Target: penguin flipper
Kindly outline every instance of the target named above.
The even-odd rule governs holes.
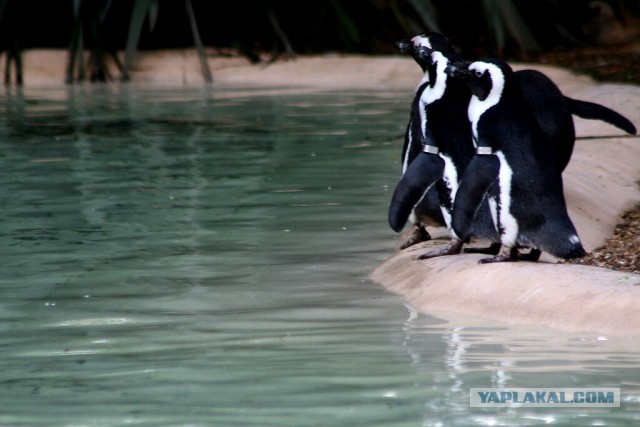
[[[452,227],[459,238],[464,241],[468,240],[471,237],[473,222],[477,212],[485,196],[489,189],[498,178],[500,169],[500,161],[496,155],[476,155],[472,159],[465,170],[455,197],[452,216]]]
[[[572,114],[585,119],[598,120],[604,121],[632,135],[636,135],[636,128],[631,121],[619,113],[609,108],[602,105],[590,102],[573,99],[565,96],[565,100],[569,108],[569,112]]]
[[[421,152],[411,163],[395,188],[390,205],[388,215],[389,224],[392,229],[397,232],[401,231],[415,206],[419,203],[430,187],[434,185],[442,177],[444,169],[444,162],[438,155]]]

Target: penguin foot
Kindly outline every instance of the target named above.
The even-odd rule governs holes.
[[[512,248],[503,246],[499,253],[493,257],[489,258],[485,258],[478,261],[481,264],[495,263],[502,262],[515,262],[519,260],[520,255],[517,248]]]
[[[398,247],[402,250],[421,242],[430,240],[431,236],[424,226],[419,224],[415,224],[408,238]]]
[[[518,260],[536,262],[538,261],[541,255],[541,250],[533,248],[532,248],[529,253],[523,254],[518,252]]]
[[[455,255],[460,253],[462,248],[463,242],[460,240],[452,239],[450,243],[443,250],[429,252],[421,255],[416,259],[423,260],[438,257],[440,256]]]
[[[489,263],[504,262],[527,261],[535,262],[538,261],[541,255],[541,250],[533,248],[527,253],[523,254],[516,248],[503,248],[497,255],[491,258],[481,259],[478,263],[484,264]],[[495,244],[493,244],[487,249],[491,249]]]
[[[473,247],[469,248],[465,248],[464,251],[466,253],[474,253],[492,255],[496,255],[500,252],[501,244],[502,243],[492,243],[489,247],[483,248]]]

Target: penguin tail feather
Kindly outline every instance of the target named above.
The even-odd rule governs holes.
[[[548,221],[542,228],[538,234],[536,245],[541,249],[558,258],[567,259],[571,259],[580,258],[587,255],[578,236],[574,226],[568,217],[560,219]]]
[[[636,128],[631,121],[619,113],[609,108],[602,105],[590,102],[573,99],[565,96],[565,98],[571,114],[585,119],[600,120],[608,123],[622,130],[631,135],[635,135],[637,131]]]

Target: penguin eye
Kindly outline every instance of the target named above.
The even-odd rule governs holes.
[[[476,77],[482,77],[483,73],[480,71],[476,71],[475,73]]]

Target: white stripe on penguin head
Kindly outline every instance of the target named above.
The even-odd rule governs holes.
[[[431,82],[432,86],[427,86],[422,93],[420,99],[420,109],[421,125],[423,137],[426,135],[427,120],[428,120],[425,107],[442,98],[445,92],[447,84],[447,76],[445,70],[449,62],[447,58],[438,51],[434,51],[431,55],[433,60],[436,65],[436,71],[435,82]]]
[[[427,36],[423,35],[419,35],[414,37],[410,40],[413,42],[414,47],[418,47],[423,46],[432,49],[432,46]]]
[[[447,75],[445,71],[449,61],[441,52],[435,51],[431,54],[432,60],[436,65],[436,75],[435,82],[431,82],[431,86],[427,87],[423,92],[421,97],[421,101],[424,105],[428,105],[443,97],[447,83]]]
[[[488,96],[482,101],[474,95],[471,99],[468,109],[468,118],[472,125],[473,134],[477,139],[477,123],[481,116],[490,108],[498,103],[504,90],[505,78],[503,73],[497,65],[481,61],[476,61],[468,67],[469,71],[482,74],[488,72],[490,76],[492,86]]]

